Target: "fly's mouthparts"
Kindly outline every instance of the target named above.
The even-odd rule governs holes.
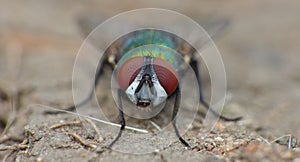
[[[149,106],[151,104],[151,100],[147,99],[140,99],[139,101],[138,99],[137,106],[142,107],[144,108]]]

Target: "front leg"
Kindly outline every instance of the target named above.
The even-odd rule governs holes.
[[[120,128],[118,135],[116,137],[111,143],[108,147],[111,148],[115,143],[121,136],[126,124],[125,125],[125,120],[123,111],[122,102],[121,96],[122,90],[120,89],[118,89],[118,98],[119,114],[119,118],[121,127]]]
[[[191,147],[190,146],[180,135],[178,129],[176,125],[176,118],[180,105],[181,93],[179,85],[178,85],[175,91],[175,99],[173,111],[172,118],[172,124],[174,128],[175,132],[177,136],[181,142],[181,143],[187,147]]]
[[[201,103],[202,103],[207,110],[211,112],[216,116],[225,121],[238,121],[242,119],[242,117],[230,118],[224,116],[220,114],[212,109],[210,109],[209,104],[204,100],[202,90],[201,76],[198,67],[199,69],[198,61],[192,58],[190,62],[190,65],[195,73],[198,83],[199,91],[200,98],[199,98]]]
[[[97,68],[96,74],[95,76],[95,80],[89,92],[88,96],[87,96],[81,101],[75,105],[75,104],[64,109],[65,111],[69,111],[74,112],[76,108],[78,108],[92,100],[94,95],[94,91],[99,82],[99,80],[103,74],[103,71],[104,65],[108,65],[112,70],[113,72],[113,65],[106,59],[108,58],[104,58],[103,62],[102,60],[101,60]],[[43,113],[46,114],[61,114],[66,112],[60,111],[47,111]]]

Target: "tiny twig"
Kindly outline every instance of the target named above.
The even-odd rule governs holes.
[[[85,118],[86,121],[91,124],[91,125],[94,129],[96,132],[98,136],[98,140],[99,142],[103,141],[103,138],[102,138],[98,128],[97,127],[95,123],[91,120],[87,118]]]
[[[287,148],[289,149],[293,148],[292,143],[292,138],[293,138],[291,134],[286,134],[288,135],[284,135],[280,137],[279,137],[269,143],[279,142],[279,140],[285,137],[288,137]]]
[[[0,143],[2,143],[10,139],[10,136],[3,134],[5,135],[0,136]]]
[[[23,139],[18,137],[5,134],[4,135],[0,137],[0,143],[3,143],[7,141],[12,141],[19,142],[23,141],[21,140]]]
[[[9,157],[16,152],[14,151],[16,150],[12,151],[5,155],[3,159],[2,158],[2,162],[6,162]]]
[[[27,148],[28,146],[29,145],[21,144],[16,144],[18,145],[4,146],[0,146],[0,151],[15,150],[22,150]]]
[[[81,124],[81,121],[76,121],[72,122],[67,122],[55,124],[49,127],[51,129],[55,129],[65,126],[77,125]]]
[[[11,101],[11,110],[12,108],[10,115],[9,113],[9,117],[6,125],[3,131],[0,136],[4,136],[8,131],[9,129],[12,125],[15,120],[16,116],[17,102],[16,98],[20,97],[18,96],[19,94],[17,91],[15,95],[14,93],[14,96],[10,97],[12,98]]]
[[[11,94],[10,99],[12,111],[10,115],[9,116],[7,123],[1,135],[4,135],[10,128],[14,122],[16,118],[17,112],[20,106],[20,91],[18,85],[19,78],[21,70],[22,59],[23,49],[22,45],[18,41],[14,40],[14,41],[9,42],[6,47],[6,59],[8,74],[11,74],[5,79],[8,79],[12,86],[11,89]]]
[[[248,144],[249,144],[250,141],[243,141],[242,143],[237,146],[231,147],[233,148],[229,148],[225,151],[229,153],[234,151],[240,148],[240,147],[245,146]]]
[[[288,149],[292,149],[293,148],[292,144],[292,140],[293,138],[291,134],[286,134],[288,135],[283,135],[275,139],[270,142],[266,139],[262,137],[261,137],[263,141],[269,144],[271,144],[275,142],[280,144],[279,141],[279,140],[283,138],[288,137],[287,147]]]
[[[150,120],[150,122],[154,127],[160,131],[161,131],[161,130],[160,126],[156,124],[156,123]]]
[[[14,145],[12,146],[0,146],[0,151],[14,150],[16,149]]]
[[[83,115],[73,112],[68,111],[55,108],[44,105],[36,104],[35,104],[31,105],[32,106],[34,105],[41,106],[47,107],[51,109],[56,111],[63,112],[78,116],[87,118],[92,120],[95,121],[105,124],[112,125],[112,126],[121,127],[121,125],[119,124],[114,123],[99,119],[97,119],[97,118],[85,115]],[[148,131],[146,130],[141,129],[128,126],[125,126],[125,129],[131,130],[142,133],[148,133]]]
[[[71,136],[76,140],[85,146],[93,148],[96,148],[97,146],[97,145],[86,141],[81,137],[78,135],[74,133],[66,133],[66,134]]]
[[[66,132],[65,134],[72,136],[73,138],[85,146],[87,146],[92,148],[96,148],[98,146],[94,145],[96,144],[90,143],[86,141],[81,137],[75,133],[70,133]],[[78,125],[82,123],[81,121],[75,121],[73,122],[67,122],[63,123],[55,124],[49,127],[51,129],[55,129],[65,126]]]
[[[9,146],[0,146],[0,151],[6,151],[10,150],[10,152],[4,156],[4,159],[3,157],[2,162],[6,162],[9,157],[17,151],[20,150],[26,149],[30,146],[26,145],[28,143],[28,139],[24,139],[20,144],[17,144]]]
[[[106,124],[118,127],[122,127],[120,126],[122,125],[114,123],[101,120],[90,116],[83,116],[92,120],[93,120]],[[146,130],[141,129],[128,126],[125,126],[125,129],[131,130],[142,133],[148,133],[148,131]]]
[[[28,139],[27,138],[23,140],[20,144],[22,145],[26,145],[28,143]]]

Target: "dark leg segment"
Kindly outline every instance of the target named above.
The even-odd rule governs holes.
[[[208,111],[212,112],[215,116],[219,116],[220,118],[221,119],[225,121],[237,121],[242,119],[242,117],[230,118],[224,116],[220,114],[212,109],[209,108],[209,104],[204,100],[202,93],[201,78],[200,73],[198,67],[199,69],[198,61],[194,59],[192,59],[190,63],[190,65],[194,71],[198,82],[199,89],[200,101]]]
[[[125,125],[125,120],[123,111],[122,102],[121,95],[121,91],[119,88],[118,92],[118,96],[119,112],[119,117],[121,126],[118,134],[114,140],[113,140],[109,146],[110,149],[121,136],[126,124]]]
[[[80,102],[78,104],[74,105],[71,106],[65,109],[67,111],[75,111],[75,108],[78,107],[79,107],[85,104],[90,101],[93,97],[94,92],[95,88],[97,85],[100,78],[103,73],[103,69],[102,69],[104,64],[110,64],[106,61],[105,61],[101,63],[100,63],[95,76],[95,81],[93,86],[92,86],[88,96]],[[48,114],[59,114],[64,113],[66,112],[54,111],[47,111],[43,113]]]
[[[174,128],[175,132],[177,136],[181,142],[181,143],[187,147],[191,147],[190,146],[180,135],[178,129],[176,125],[176,116],[178,112],[180,105],[180,100],[181,96],[180,87],[178,86],[175,92],[175,99],[173,112],[172,117],[172,124]]]
[[[97,85],[100,78],[103,73],[103,69],[102,69],[104,64],[109,64],[105,61],[104,63],[100,63],[100,64],[97,70],[95,77],[95,81],[93,86],[92,86],[89,94],[86,98],[76,105],[71,106],[66,109],[68,111],[74,111],[76,107],[79,107],[85,104],[93,98],[93,95],[95,88]]]

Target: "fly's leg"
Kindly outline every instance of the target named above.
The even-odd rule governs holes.
[[[200,101],[208,111],[212,112],[215,116],[219,116],[220,118],[221,119],[225,121],[238,121],[242,119],[242,117],[230,118],[224,116],[220,114],[212,109],[209,108],[209,104],[205,101],[202,94],[201,79],[200,73],[198,67],[199,69],[199,65],[197,60],[193,59],[191,59],[190,65],[195,73],[198,83],[199,89]]]
[[[121,136],[126,124],[125,125],[125,120],[123,110],[121,96],[121,92],[122,92],[119,88],[118,93],[118,97],[119,113],[120,124],[121,126],[117,136],[116,137],[111,143],[108,147],[111,148],[115,143]]]
[[[180,104],[180,98],[181,96],[180,87],[178,86],[175,92],[175,100],[173,112],[172,117],[172,124],[174,128],[175,132],[177,136],[181,142],[181,143],[187,147],[191,147],[190,146],[180,135],[178,129],[176,125],[176,116],[178,112]]]
[[[106,58],[105,61],[100,62],[100,63],[97,70],[95,77],[95,81],[92,87],[91,88],[91,89],[88,96],[84,99],[75,105],[70,106],[65,109],[66,111],[70,111],[74,112],[77,106],[78,107],[79,107],[85,104],[90,101],[93,97],[95,95],[93,95],[95,88],[97,85],[101,76],[103,73],[103,66],[105,65],[109,65],[113,70],[113,67],[107,60]],[[65,113],[67,112],[59,111],[47,111],[43,113],[46,114],[60,114]]]
[[[95,81],[93,86],[92,86],[88,96],[83,100],[77,104],[75,105],[73,105],[67,108],[66,110],[69,111],[75,111],[75,108],[78,107],[79,107],[85,104],[92,99],[94,95],[93,94],[94,91],[96,86],[97,86],[98,82],[100,78],[103,73],[103,68],[102,70],[103,65],[101,64],[99,67],[95,76]]]

